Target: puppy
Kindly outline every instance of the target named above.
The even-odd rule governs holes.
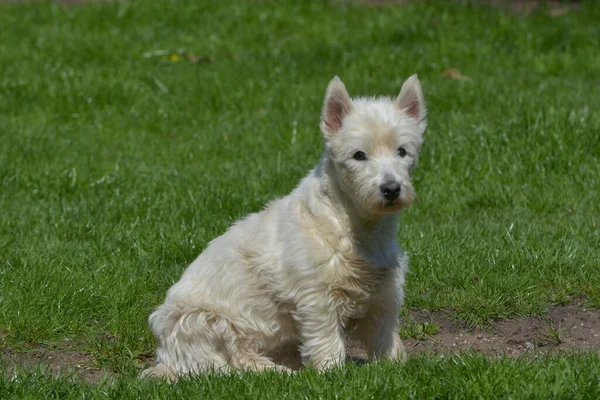
[[[415,196],[411,175],[416,165],[426,125],[426,109],[419,79],[414,75],[405,81],[397,98],[350,98],[342,81],[336,77],[328,84],[321,116],[320,127],[325,139],[325,149],[319,164],[305,177],[291,194],[272,202],[261,212],[250,215],[234,224],[226,233],[212,241],[169,290],[165,302],[150,315],[149,322],[158,340],[156,365],[144,371],[142,375],[173,378],[186,374],[196,374],[211,370],[286,370],[304,365],[320,370],[330,368],[344,362],[346,333],[362,342],[370,359],[405,359],[405,352],[398,333],[398,318],[404,295],[403,288],[408,259],[397,244],[398,218],[400,210],[411,205]]]

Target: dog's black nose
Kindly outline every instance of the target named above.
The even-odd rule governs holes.
[[[380,189],[385,199],[389,200],[390,201],[396,200],[399,196],[400,195],[401,187],[399,183],[397,182],[388,182],[388,183],[381,184]]]

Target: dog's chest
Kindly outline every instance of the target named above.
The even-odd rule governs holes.
[[[335,307],[342,323],[351,318],[360,318],[366,314],[373,297],[377,296],[382,282],[388,278],[393,268],[393,265],[382,265],[358,249],[346,247],[346,251],[337,251],[333,254],[329,267],[331,273],[328,284],[331,302]]]

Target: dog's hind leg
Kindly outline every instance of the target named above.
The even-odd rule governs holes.
[[[231,362],[236,347],[237,335],[229,320],[210,311],[199,310],[192,312],[181,313],[177,308],[170,305],[161,305],[150,317],[150,323],[156,336],[159,340],[159,344],[156,354],[156,365],[143,372],[141,377],[162,377],[172,379],[177,376],[193,373],[200,373],[212,370],[227,372],[234,366]]]

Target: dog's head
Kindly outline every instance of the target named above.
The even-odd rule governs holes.
[[[415,193],[411,180],[412,172],[416,165],[424,131],[426,127],[426,109],[420,82],[415,74],[405,81],[397,98],[359,98],[351,99],[342,81],[336,77],[328,84],[322,113],[320,126],[326,140],[327,155],[332,162],[340,189],[361,211],[372,214],[380,214],[394,212],[413,203]]]

